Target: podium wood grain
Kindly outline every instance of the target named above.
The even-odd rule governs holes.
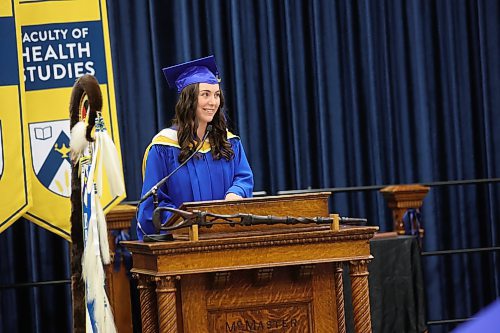
[[[254,228],[250,227],[232,232],[224,229],[217,232],[201,233],[198,241],[177,240],[159,243],[123,242],[133,252],[134,266],[133,271],[136,278],[155,277],[158,305],[150,304],[142,315],[150,318],[152,312],[157,314],[160,332],[242,332],[246,331],[265,332],[337,332],[345,326],[343,302],[337,298],[344,292],[338,285],[338,263],[349,262],[352,267],[360,267],[357,271],[354,298],[357,303],[355,310],[361,313],[354,316],[356,332],[371,332],[366,261],[371,258],[369,244],[377,227],[349,227],[334,231],[328,226],[309,226]],[[259,201],[261,212],[266,211],[265,206],[282,207],[274,215],[293,215],[285,212],[297,212],[287,209],[294,201],[287,198],[280,203],[278,199]],[[324,211],[312,212],[307,216],[329,216]],[[243,211],[236,201],[231,210]],[[319,203],[311,203],[308,207],[320,207]],[[317,196],[318,201],[324,200],[324,196]],[[222,207],[220,203],[214,203],[218,208]],[[212,211],[206,202],[206,209]],[[164,281],[170,281],[167,288]]]

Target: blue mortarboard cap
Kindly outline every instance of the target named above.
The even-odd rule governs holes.
[[[168,83],[171,88],[177,87],[177,91],[180,93],[186,86],[197,83],[202,83],[217,84],[221,81],[218,78],[218,70],[215,61],[215,57],[212,55],[210,56],[194,60],[162,69]]]

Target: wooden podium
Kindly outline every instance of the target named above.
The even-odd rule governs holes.
[[[344,303],[342,274],[344,261],[349,264],[351,281],[355,332],[360,333],[371,332],[371,327],[367,264],[371,259],[369,243],[378,227],[356,227],[342,228],[306,224],[293,226],[279,225],[237,226],[220,225],[209,228],[200,228],[198,240],[189,240],[188,235],[177,233],[174,241],[154,243],[134,242],[123,242],[133,254],[133,275],[138,281],[141,310],[142,332],[218,332],[345,332]],[[251,213],[249,214],[305,217],[328,216],[328,193],[256,198],[235,201],[216,201],[185,204],[181,209],[207,211],[217,214]]]

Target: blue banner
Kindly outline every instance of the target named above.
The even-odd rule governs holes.
[[[13,17],[0,17],[0,67],[1,71],[0,80],[0,86],[7,86],[19,84],[18,62],[16,40],[15,27],[15,21]]]
[[[103,30],[101,21],[88,21],[86,22],[66,23],[24,26],[22,28],[22,55],[24,66],[25,87],[27,91],[66,87],[72,87],[76,79],[86,74],[94,75],[101,84],[107,83],[106,66],[106,61]]]

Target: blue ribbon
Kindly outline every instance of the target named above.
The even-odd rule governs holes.
[[[120,244],[121,241],[126,241],[130,240],[130,236],[128,230],[123,229],[121,230],[112,230],[112,234],[114,238],[115,247],[114,264],[114,269],[116,272],[120,271],[121,262],[123,261],[128,276],[130,276],[130,271],[132,267],[132,257],[131,252]]]
[[[420,235],[419,231],[421,226],[421,214],[419,210],[420,209],[410,208],[405,213],[402,219],[405,230],[405,234],[408,235],[416,235],[418,238]]]

